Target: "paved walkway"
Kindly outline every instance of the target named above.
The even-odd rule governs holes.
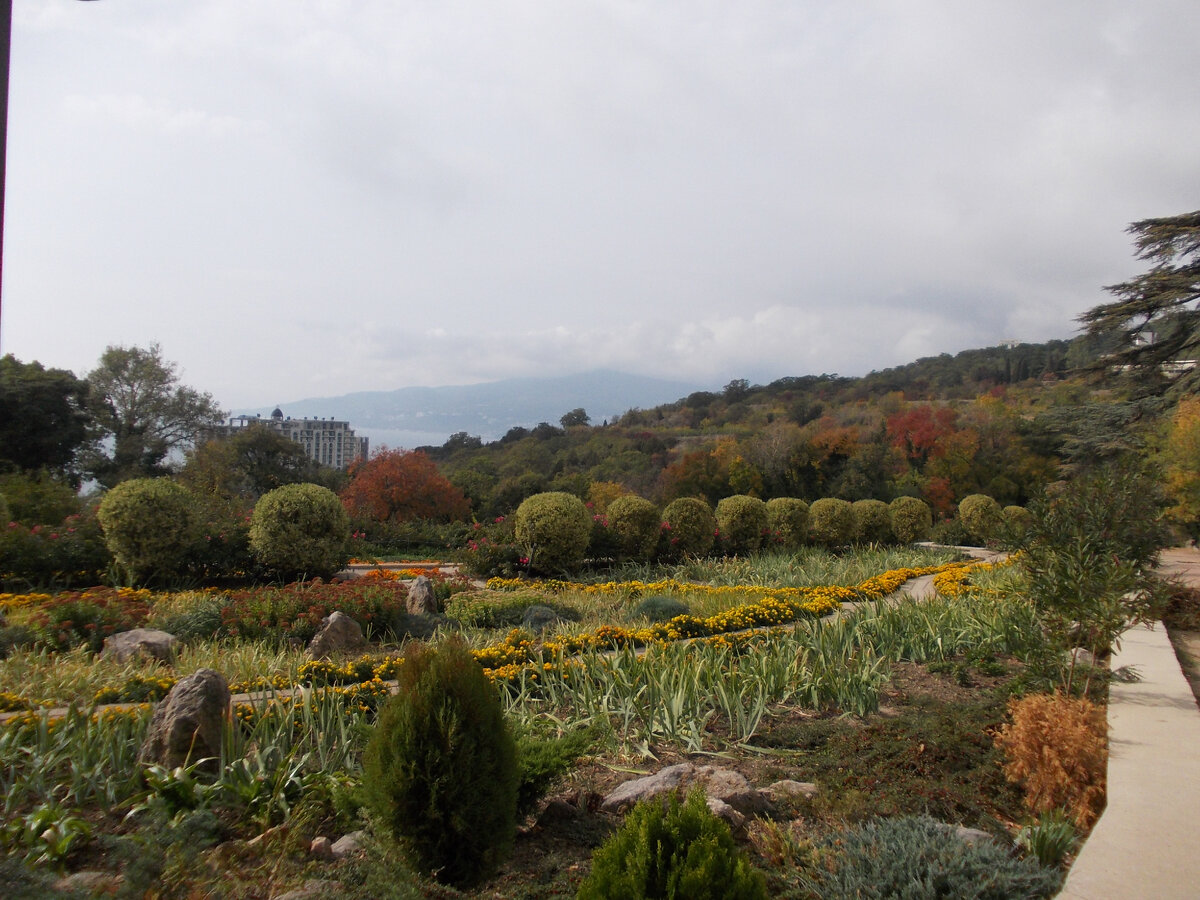
[[[1107,807],[1071,869],[1060,899],[1073,900],[1190,900],[1200,897],[1200,712],[1162,624],[1137,628],[1127,631],[1111,663],[1114,669],[1130,665],[1141,677],[1135,683],[1115,683],[1110,687],[1108,713],[1109,750]],[[1162,570],[1200,588],[1200,550],[1178,549],[1163,553]]]

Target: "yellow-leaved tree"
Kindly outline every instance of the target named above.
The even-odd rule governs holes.
[[[1162,453],[1165,471],[1166,490],[1171,504],[1167,512],[1170,519],[1195,539],[1200,538],[1200,397],[1193,396],[1181,400],[1171,421]]]

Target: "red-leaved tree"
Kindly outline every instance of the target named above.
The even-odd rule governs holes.
[[[433,461],[421,451],[391,450],[383,446],[365,462],[355,463],[349,470],[351,481],[340,495],[349,515],[384,522],[404,522],[418,519],[448,521],[466,518],[470,513],[470,504],[462,492],[441,475]]]

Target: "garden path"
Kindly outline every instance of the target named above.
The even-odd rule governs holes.
[[[1108,703],[1109,749],[1107,807],[1069,872],[1061,900],[1190,900],[1200,896],[1200,831],[1195,826],[1196,811],[1200,808],[1200,711],[1162,624],[1127,630],[1110,663],[1114,670],[1132,666],[1140,677],[1136,682],[1111,684]],[[1160,558],[1160,570],[1200,589],[1200,551],[1191,547],[1165,551]]]

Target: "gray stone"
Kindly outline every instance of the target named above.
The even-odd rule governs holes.
[[[564,621],[562,617],[552,608],[542,605],[532,605],[525,610],[522,619],[522,628],[533,633],[539,633]]]
[[[59,878],[54,884],[55,892],[83,894],[92,897],[116,896],[125,880],[121,875],[99,870],[83,870]]]
[[[152,658],[169,663],[173,661],[175,648],[179,640],[170,633],[160,630],[139,628],[128,631],[115,633],[104,640],[101,656],[123,662],[141,656]]]
[[[744,776],[734,770],[709,766],[695,766],[689,762],[667,767],[652,775],[628,781],[620,785],[603,800],[600,808],[607,812],[620,812],[648,798],[664,795],[676,790],[685,792],[698,785],[707,798],[720,800],[744,816],[758,816],[770,811],[770,801],[763,793],[753,788]]]
[[[711,813],[728,824],[735,837],[740,837],[745,833],[746,816],[729,804],[722,800],[714,797],[707,797],[706,804]]]
[[[332,842],[327,836],[318,836],[312,840],[309,851],[311,855],[320,859],[331,861],[335,858],[332,848]]]
[[[315,660],[339,654],[358,652],[366,648],[367,642],[359,624],[349,616],[336,610],[324,619],[321,628],[314,637],[307,650],[308,658]]]
[[[407,612],[412,615],[435,615],[438,611],[438,605],[433,589],[431,580],[423,575],[416,578],[408,589],[406,603]]]
[[[980,843],[994,840],[993,836],[987,832],[980,830],[959,825],[957,826],[946,826],[954,828],[955,836],[961,840],[971,845],[975,845]]]
[[[544,827],[565,821],[569,821],[579,817],[580,811],[577,807],[563,799],[554,798],[550,800],[538,817],[537,822],[538,827]]]
[[[813,799],[820,791],[816,784],[808,782],[803,782],[788,779],[774,782],[762,792],[770,799],[775,802],[802,799]]]
[[[203,759],[216,760],[220,757],[222,736],[230,715],[230,692],[224,676],[212,669],[201,669],[179,681],[155,708],[147,734],[139,753],[139,761],[173,768]]]
[[[606,812],[620,812],[644,800],[670,792],[683,786],[685,779],[693,773],[695,768],[691,763],[682,763],[664,768],[654,774],[624,782],[607,795],[601,803],[601,809]]]
[[[331,850],[335,858],[339,859],[362,850],[362,845],[365,835],[365,831],[359,830],[348,834],[340,838],[332,844]]]
[[[324,898],[336,896],[341,891],[341,886],[336,883],[313,879],[309,879],[301,886],[276,896],[274,900],[318,900]]]

